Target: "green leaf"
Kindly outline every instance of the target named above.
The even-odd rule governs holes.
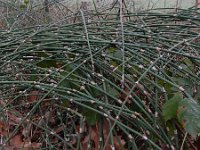
[[[181,77],[173,77],[173,80],[177,82],[178,85],[185,86],[193,84],[192,83],[189,79]]]
[[[117,48],[115,47],[110,47],[107,49],[109,53],[113,53],[116,52]]]
[[[117,58],[118,59],[122,59],[123,57],[122,51],[121,50],[117,50],[117,51],[113,53],[113,57]]]
[[[192,66],[193,65],[191,60],[189,58],[185,58],[183,61],[183,63],[184,63],[188,66]]]
[[[29,0],[24,0],[24,4],[27,5],[29,2]]]
[[[30,81],[37,81],[38,79],[37,73],[34,69],[33,71],[32,69],[31,74],[29,78]]]
[[[117,67],[118,66],[117,62],[112,60],[111,62],[110,62],[112,66]]]
[[[200,105],[200,92],[197,92],[194,97],[194,100],[195,98]],[[199,91],[200,91],[200,87],[199,89],[196,90]]]
[[[189,99],[183,99],[179,104],[179,111],[177,113],[177,117],[179,121],[184,127],[186,131],[194,137],[196,137],[200,131],[200,105],[194,101],[193,101]]]
[[[63,106],[65,107],[69,107],[70,103],[70,101],[68,100],[63,100]]]
[[[85,116],[86,120],[86,121],[89,125],[93,125],[97,122],[98,118],[98,116],[97,112],[94,111],[86,108],[83,108],[83,115]]]
[[[177,93],[163,105],[162,109],[164,120],[167,121],[173,118],[176,118],[176,114],[179,104],[179,103],[182,99],[182,95],[181,97],[180,93]]]
[[[40,51],[42,52],[37,52],[37,55],[40,57],[44,57],[45,58],[49,56],[47,53]]]
[[[175,129],[173,125],[173,122],[168,121],[167,123],[166,121],[166,125],[168,129],[168,132],[167,133],[173,136],[174,135],[174,131]]]
[[[171,95],[172,94],[179,92],[178,91],[178,89],[170,84],[162,80],[158,80],[159,85],[165,88],[166,92]]]
[[[27,6],[25,4],[21,4],[20,7],[21,11],[22,10]]]
[[[93,97],[100,97],[104,95],[104,93],[100,90],[103,90],[102,87],[103,89],[102,84],[101,86],[97,86],[95,87],[91,86],[87,86],[87,89]]]
[[[61,66],[62,64],[62,62],[60,61],[55,60],[51,59],[47,59],[49,60],[43,60],[37,63],[37,67],[38,66],[42,68],[49,68],[53,67],[57,68]]]
[[[107,93],[108,93],[114,97],[115,97],[119,96],[119,92],[114,88],[108,87],[107,91],[108,89]]]

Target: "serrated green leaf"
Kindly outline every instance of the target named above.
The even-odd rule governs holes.
[[[189,99],[183,99],[179,104],[179,110],[177,114],[177,115],[179,122],[183,124],[184,122],[184,127],[186,131],[194,137],[196,137],[200,131],[200,108],[199,104],[194,101],[193,101]]]
[[[176,118],[176,114],[179,104],[179,103],[182,99],[182,95],[181,97],[180,93],[177,93],[163,105],[162,109],[164,120],[167,121],[173,118]]]

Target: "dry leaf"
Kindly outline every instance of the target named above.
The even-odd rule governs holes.
[[[33,102],[37,100],[39,93],[39,91],[31,91],[28,98],[28,102],[32,103]]]
[[[10,143],[10,145],[16,147],[20,147],[23,142],[22,140],[22,136],[18,134],[16,135],[15,136],[11,138]]]
[[[95,145],[95,150],[98,150],[99,145],[98,140],[98,133],[97,124],[96,126],[92,128],[91,139],[94,141]]]
[[[33,150],[38,149],[42,148],[41,147],[41,143],[37,143],[33,142],[34,143],[28,142],[24,142],[22,138],[22,135],[19,134],[15,135],[12,139],[11,137],[10,144],[11,145],[7,145],[3,148],[8,149],[8,147],[14,149],[19,149],[19,150],[23,148],[23,150],[30,150],[35,149]]]
[[[34,143],[29,142],[25,142],[24,144],[23,142],[23,146],[22,144],[20,148],[22,148],[22,147],[26,149],[27,150],[34,150],[32,149],[36,150],[34,149],[40,149],[41,147],[41,143],[37,143],[33,142]]]
[[[94,146],[93,149],[97,150],[99,149],[99,145],[98,124],[95,125],[97,126],[93,126],[91,130],[91,140],[95,141],[94,142]],[[122,136],[119,136],[115,137],[114,135],[113,139],[114,137],[114,146],[116,150],[121,150],[122,148],[119,143],[118,140],[119,138],[121,145],[122,145],[124,150],[126,149],[124,147],[126,143],[124,139],[122,139]],[[108,122],[105,118],[103,126],[103,133],[104,143],[108,138],[108,134],[110,130],[109,129],[110,127]],[[81,143],[82,147],[83,150],[87,150],[88,145],[89,135],[87,135],[87,137],[86,135]],[[111,145],[109,142],[106,146],[106,150],[111,150]]]
[[[2,100],[0,98],[0,106],[5,106],[7,104]]]
[[[8,135],[7,129],[8,131],[8,124],[7,126],[4,122],[0,121],[0,136],[4,136]]]

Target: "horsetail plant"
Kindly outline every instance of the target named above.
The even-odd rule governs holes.
[[[129,149],[190,149],[192,145],[188,140],[195,140],[200,131],[200,108],[199,104],[200,100],[200,57],[199,30],[200,19],[199,9],[179,10],[175,13],[161,13],[161,9],[150,10],[138,13],[124,13],[121,3],[120,14],[111,14],[106,19],[104,13],[100,13],[89,22],[85,20],[83,11],[81,15],[83,21],[62,25],[37,26],[26,28],[0,31],[0,106],[1,122],[5,122],[12,129],[10,134],[1,134],[3,148],[8,146],[10,141],[23,130],[23,143],[29,142],[34,149],[34,143],[40,143],[39,148],[44,149]]]

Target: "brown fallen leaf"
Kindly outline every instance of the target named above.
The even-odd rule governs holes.
[[[95,146],[95,150],[98,150],[99,149],[99,145],[98,138],[99,138],[98,133],[98,127],[96,124],[96,126],[92,128],[91,138],[94,142]]]
[[[20,134],[19,134],[15,135],[15,136],[11,138],[10,143],[11,146],[15,146],[16,147],[21,146],[22,142],[23,144],[22,137]]]
[[[3,147],[4,149],[5,150],[23,150],[21,149],[26,150],[36,150],[41,148],[41,144],[39,143],[32,143],[28,144],[25,144],[19,147],[13,146],[9,146],[7,145]]]
[[[23,135],[18,134],[14,136],[13,136],[10,141],[10,144],[3,147],[6,149],[10,149],[8,148],[15,150],[17,149],[18,150],[18,149],[21,150],[21,149],[26,150],[31,150],[35,149],[33,150],[40,149],[41,147],[41,143],[32,142],[34,143],[28,142],[24,142],[22,136]]]
[[[129,90],[128,89],[124,89],[124,92],[126,93],[122,93],[119,95],[119,99],[123,101],[126,99],[129,94]],[[128,99],[127,103],[130,104],[132,102]]]
[[[89,129],[91,129],[91,141],[92,139],[94,143],[94,147],[92,147],[93,149],[98,150],[99,148],[99,139],[98,124],[97,124]],[[126,143],[124,139],[123,139],[121,135],[118,135],[113,137],[114,142],[114,146],[115,150],[122,150],[120,149],[127,150],[124,147]],[[109,129],[110,127],[108,122],[105,118],[103,126],[103,131],[104,145],[105,143],[105,142],[108,138],[108,134],[110,130]],[[83,150],[87,150],[88,146],[89,136],[88,134],[87,136],[85,136],[83,140],[81,142],[82,148]],[[106,150],[111,150],[111,145],[109,142],[105,147]],[[120,139],[120,144],[119,142]],[[121,142],[121,147],[120,145]]]
[[[33,150],[34,148],[34,150],[42,148],[41,147],[41,143],[32,142],[34,143],[28,142],[26,142],[22,144],[20,148],[24,147],[26,150]]]
[[[87,137],[86,135],[84,139],[81,143],[81,145],[83,150],[87,150],[89,138],[88,134]]]
[[[36,90],[32,91],[31,91],[28,97],[28,102],[32,103],[33,102],[37,100],[39,93],[39,91],[34,91]]]
[[[98,134],[97,125],[93,127],[90,127],[91,132],[91,136],[90,139],[94,141],[94,149],[97,150],[98,150],[98,146],[99,148],[98,143]],[[88,146],[89,136],[88,134],[87,137],[86,135],[81,143],[82,147],[83,150],[87,150]]]
[[[114,145],[116,150],[121,150],[122,149],[117,139],[117,137],[114,137]],[[123,146],[126,144],[126,143],[124,139],[122,139],[122,136],[118,136],[118,140],[119,139],[122,146]],[[123,147],[124,150],[126,149]]]
[[[8,129],[8,125],[2,121],[0,121],[0,136],[7,136],[8,135],[8,131],[7,133]]]
[[[0,130],[6,127],[6,124],[2,121],[0,121]]]
[[[0,101],[0,106],[5,106],[6,104],[1,98]]]

